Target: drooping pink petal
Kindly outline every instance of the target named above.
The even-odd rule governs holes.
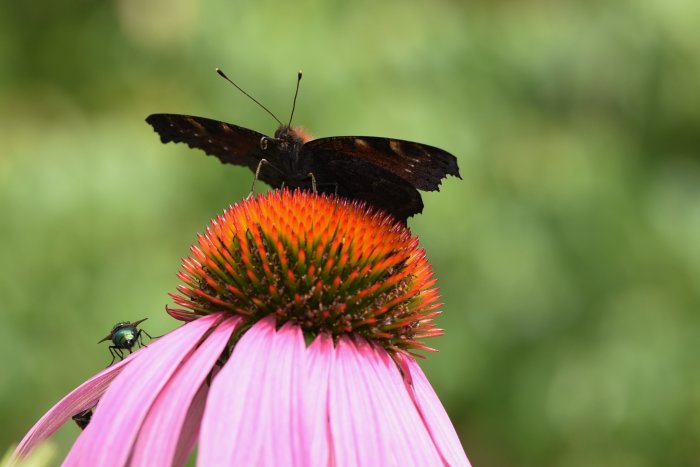
[[[366,346],[371,347],[372,351],[362,352],[373,365],[367,365],[369,370],[374,372],[378,387],[374,392],[384,405],[387,422],[397,422],[391,432],[396,438],[396,442],[405,447],[394,454],[394,461],[400,465],[433,465],[440,462],[440,452],[434,444],[429,431],[423,421],[420,413],[416,408],[410,393],[406,391],[405,383],[397,365],[391,357],[383,348],[370,344],[358,339],[356,342],[359,348]]]
[[[181,466],[185,464],[192,450],[197,443],[202,419],[209,390],[208,385],[202,385],[197,393],[194,397],[186,416],[177,444],[177,449],[173,461],[173,466]]]
[[[90,423],[76,441],[64,462],[64,466],[121,466],[127,463],[133,444],[144,418],[157,396],[180,364],[197,345],[204,334],[223,317],[219,314],[214,314],[188,323],[160,338],[140,351],[139,358],[132,359],[130,364],[112,383],[100,401]]]
[[[203,466],[218,465],[309,465],[307,449],[301,439],[306,429],[301,393],[306,366],[304,338],[299,328],[289,324],[276,332],[274,319],[269,318],[260,321],[250,328],[235,346],[233,354],[212,384],[203,419],[200,437],[198,464]]]
[[[438,453],[430,441],[427,430],[420,431],[420,420],[395,366],[383,359],[375,348],[366,342],[345,337],[340,339],[336,351],[336,359],[331,377],[329,391],[330,424],[333,440],[334,457],[337,465],[438,465],[442,463]],[[392,384],[403,390],[391,389]]]
[[[253,433],[259,425],[259,405],[260,392],[264,391],[265,361],[272,341],[271,337],[274,332],[274,326],[268,319],[257,323],[246,332],[236,344],[229,360],[219,372],[210,389],[202,422],[197,464],[202,466],[215,465],[246,465],[245,456],[252,451],[259,452],[262,442],[254,443],[243,447],[240,442],[242,437],[241,431],[246,430]]]
[[[58,428],[75,414],[94,406],[107,389],[112,381],[139,352],[140,350],[133,353],[121,361],[105,369],[82,384],[57,403],[32,427],[19,444],[15,452],[16,456],[23,457],[27,455],[39,444],[50,437]]]
[[[374,407],[365,371],[357,360],[357,351],[351,340],[343,337],[336,348],[336,356],[329,385],[329,416],[333,445],[334,459],[338,465],[389,465],[388,453],[383,448],[378,431],[378,414],[382,407]]]
[[[447,464],[451,466],[471,466],[455,430],[443,406],[419,365],[410,357],[399,353],[397,357],[406,376],[406,384],[423,419],[431,434],[433,441],[440,451]]]
[[[235,328],[241,321],[240,316],[226,320],[218,325],[170,379],[161,391],[147,415],[139,433],[132,454],[130,465],[135,466],[172,465],[183,424],[189,408],[195,395],[214,366]]]
[[[265,465],[308,465],[306,447],[302,441],[302,434],[306,432],[303,408],[303,389],[306,364],[306,349],[302,332],[298,326],[288,323],[273,334],[273,342],[268,356],[266,380],[269,385],[260,404],[266,404],[268,413],[265,447],[262,452],[262,460]]]
[[[331,337],[326,334],[320,334],[307,349],[307,363],[306,376],[304,382],[303,412],[307,423],[307,429],[303,431],[303,442],[309,449],[308,465],[328,465],[332,464],[331,451],[331,438],[330,427],[328,423],[328,387],[330,376],[335,358],[335,348]]]

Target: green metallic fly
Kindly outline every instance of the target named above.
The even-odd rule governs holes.
[[[115,324],[109,334],[99,341],[98,344],[106,341],[110,341],[114,344],[108,347],[113,358],[109,365],[112,365],[118,356],[120,360],[124,358],[124,350],[127,350],[130,354],[135,346],[143,347],[142,335],[146,335],[149,339],[153,339],[151,335],[144,330],[136,328],[137,326],[148,318],[145,318],[132,323],[128,321]]]

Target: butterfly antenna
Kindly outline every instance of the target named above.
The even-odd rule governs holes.
[[[221,69],[217,67],[216,71],[220,76],[226,80],[235,87],[241,92],[248,97],[257,104],[269,114],[281,125],[283,125],[281,121],[266,107],[253,97],[245,91],[230,79],[226,75]]]
[[[300,82],[302,78],[302,72],[301,68],[298,72],[298,76],[295,93],[294,96],[292,109],[288,125],[289,127],[291,124],[295,109],[296,102],[299,90]]]

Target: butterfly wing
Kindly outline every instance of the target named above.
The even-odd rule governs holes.
[[[336,193],[343,197],[361,201],[392,214],[396,219],[406,223],[407,218],[422,211],[423,205],[421,197],[417,189],[408,182],[388,171],[378,166],[361,159],[357,159],[342,153],[324,150],[308,153],[304,144],[301,159],[304,173],[313,173],[316,180],[317,191],[330,194]]]
[[[389,138],[371,137],[342,136],[323,138],[309,141],[303,146],[304,151],[315,154],[341,153],[356,159],[368,162],[387,171],[404,180],[417,189],[428,191],[438,190],[442,179],[449,175],[460,177],[456,157],[441,149],[424,144]]]
[[[263,156],[260,146],[260,141],[265,135],[245,128],[219,121],[202,117],[173,114],[152,114],[145,119],[160,136],[162,142],[186,143],[189,147],[202,150],[207,154],[215,156],[223,163],[249,167],[254,173]],[[258,178],[273,187],[280,187],[284,179],[284,175],[263,164]],[[281,166],[280,161],[276,160],[279,156],[269,151],[263,155],[274,166]]]

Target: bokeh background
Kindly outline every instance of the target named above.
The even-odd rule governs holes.
[[[439,348],[423,365],[456,426],[469,457],[478,466],[700,466],[700,2],[693,0],[563,1],[282,1],[86,0],[35,3],[3,0],[0,7],[0,373],[0,447],[9,448],[57,399],[110,362],[106,345],[96,345],[116,321],[149,318],[143,327],[156,336],[177,326],[164,312],[181,258],[210,218],[247,194],[252,176],[247,170],[223,165],[181,145],[164,146],[143,119],[153,112],[187,113],[217,118],[271,134],[276,122],[213,72],[217,65],[285,120],[289,112],[297,68],[305,70],[295,121],[318,136],[350,134],[392,136],[442,147],[458,156],[463,180],[447,179],[439,193],[424,194],[425,212],[408,223],[432,259],[445,304],[440,323],[447,335],[430,343]],[[69,423],[54,438],[60,452],[66,452],[78,429]]]

